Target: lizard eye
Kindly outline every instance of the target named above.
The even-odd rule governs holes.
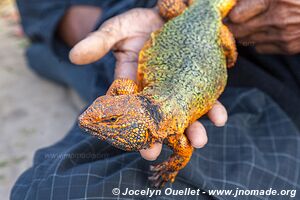
[[[107,119],[103,119],[102,122],[107,123],[113,123],[117,121],[118,119],[118,117],[114,116],[112,117],[111,117]]]

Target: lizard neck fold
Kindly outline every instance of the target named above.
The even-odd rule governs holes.
[[[177,100],[175,96],[168,96],[161,94],[157,93],[159,92],[151,93],[147,89],[142,92],[142,94],[138,96],[145,102],[145,107],[146,109],[152,117],[154,121],[157,126],[157,134],[160,136],[157,138],[163,139],[169,135],[183,133],[188,124],[188,116],[179,105]]]

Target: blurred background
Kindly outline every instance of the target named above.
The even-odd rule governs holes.
[[[64,136],[74,123],[83,103],[75,93],[69,89],[42,79],[33,73],[27,68],[24,53],[28,42],[23,35],[22,29],[19,23],[19,16],[13,0],[0,0],[0,143],[0,195],[1,199],[8,199],[11,187],[22,172],[31,166],[34,153],[37,149],[53,144]]]

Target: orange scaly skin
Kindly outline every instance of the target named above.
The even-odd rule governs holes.
[[[168,181],[173,182],[179,170],[185,167],[192,155],[193,148],[184,133],[185,129],[192,123],[206,113],[213,105],[225,88],[227,77],[227,67],[233,66],[237,56],[234,39],[227,27],[222,24],[222,20],[235,4],[235,0],[159,0],[158,5],[161,16],[169,21],[159,30],[153,33],[150,40],[146,44],[140,53],[138,71],[138,84],[131,80],[125,79],[115,80],[105,96],[99,97],[79,118],[80,126],[94,135],[118,148],[129,151],[135,151],[151,147],[156,142],[165,142],[174,152],[167,161],[149,168],[154,173],[149,177],[154,187],[162,187]]]

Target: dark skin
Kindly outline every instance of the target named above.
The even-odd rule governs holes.
[[[250,45],[254,45],[256,49],[259,53],[270,54],[288,54],[290,55],[300,53],[300,0],[240,0],[235,8],[230,12],[228,25],[235,36],[241,44]]]

